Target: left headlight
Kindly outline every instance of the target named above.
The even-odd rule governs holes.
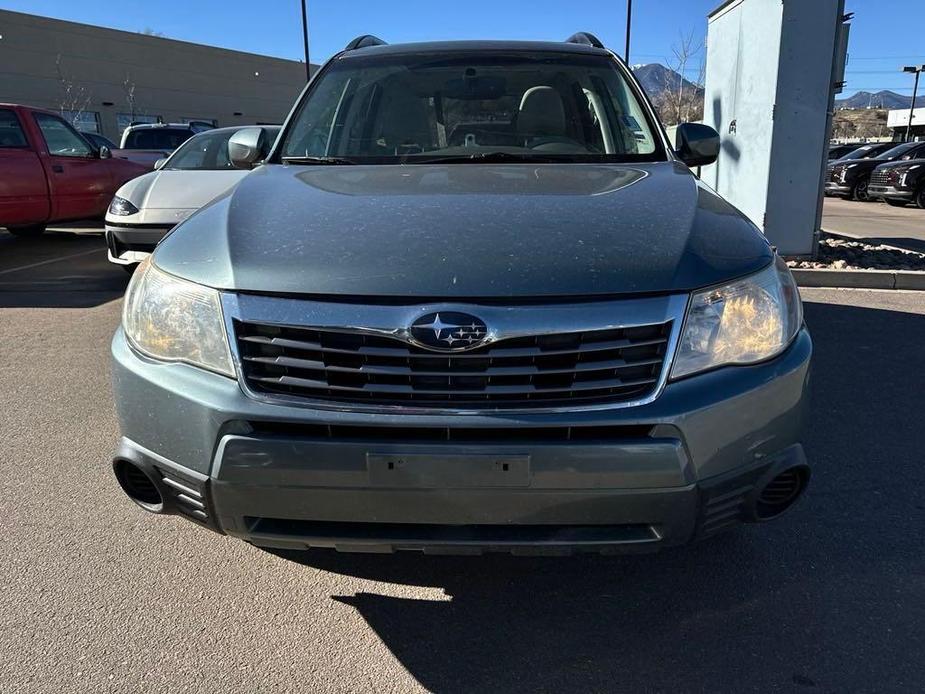
[[[115,195],[108,209],[110,214],[118,216],[127,216],[139,213],[139,209],[128,200]]]
[[[724,365],[756,363],[770,358],[782,352],[790,344],[802,325],[802,306],[798,290],[791,274],[783,260],[778,257],[769,267],[749,277],[718,287],[698,292],[692,295],[671,373],[672,380]]]
[[[125,295],[122,320],[123,329],[131,345],[140,352],[154,359],[186,363],[234,378],[235,374],[223,320],[219,291],[169,275],[155,267],[149,257],[135,271]]]

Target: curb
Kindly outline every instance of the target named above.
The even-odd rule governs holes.
[[[921,271],[859,270],[815,269],[791,268],[791,272],[799,286],[808,287],[882,289],[915,290],[925,291],[925,272]]]

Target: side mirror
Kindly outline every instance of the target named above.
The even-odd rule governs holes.
[[[229,159],[234,167],[242,169],[251,169],[255,163],[264,158],[267,138],[264,128],[252,127],[240,130],[231,137],[228,144]]]
[[[718,134],[712,127],[695,123],[683,123],[677,126],[675,143],[676,155],[689,167],[705,166],[713,163],[717,160],[720,149],[720,139]]]
[[[98,151],[98,155],[99,159],[103,160],[112,158],[112,154],[110,150],[106,145],[101,145]]]
[[[162,168],[166,163],[169,159],[165,157],[159,159],[155,161],[153,166],[154,170],[158,170]]]

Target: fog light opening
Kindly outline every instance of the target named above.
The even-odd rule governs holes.
[[[760,521],[772,519],[782,514],[792,506],[806,488],[809,476],[809,468],[804,466],[795,466],[785,470],[770,480],[760,491],[755,503],[755,517]]]
[[[139,466],[125,459],[117,459],[114,463],[114,471],[117,479],[124,492],[137,504],[146,510],[153,513],[162,513],[164,508],[163,498],[157,486],[147,473]]]

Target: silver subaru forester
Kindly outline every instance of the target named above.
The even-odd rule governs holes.
[[[371,36],[360,37],[324,65],[305,89],[265,162],[261,130],[243,130],[229,144],[234,163],[252,170],[236,187],[177,226],[134,275],[125,297],[123,321],[112,342],[114,388],[122,434],[113,469],[126,494],[148,511],[180,514],[206,527],[269,548],[331,547],[349,551],[541,552],[650,550],[700,539],[741,522],[774,519],[793,504],[809,480],[800,434],[812,347],[793,277],[757,228],[690,171],[715,160],[720,138],[706,125],[683,124],[672,146],[627,65],[583,32],[564,42],[448,42],[389,46]]]

